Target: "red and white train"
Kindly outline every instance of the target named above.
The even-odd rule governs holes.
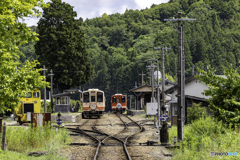
[[[127,108],[127,100],[126,95],[118,94],[116,94],[112,96],[111,99],[111,103],[112,111],[114,112],[118,112],[123,113]]]
[[[82,107],[83,109],[82,118],[91,118],[93,116],[100,118],[101,115],[103,115],[103,113],[105,110],[105,103],[106,99],[105,98],[104,91],[102,91],[98,89],[88,89],[90,90],[83,91],[82,96]]]

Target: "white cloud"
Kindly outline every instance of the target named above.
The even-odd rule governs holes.
[[[146,7],[150,8],[152,4],[156,4],[157,5],[162,3],[166,3],[169,1],[167,0],[135,0],[136,5],[137,3],[138,9],[145,9]]]
[[[62,2],[65,2],[75,7],[72,9],[77,12],[77,18],[81,17],[85,20],[87,18],[89,19],[102,16],[104,13],[111,14],[118,13],[122,14],[125,12],[126,8],[136,10],[145,9],[147,6],[149,9],[152,4],[156,4],[165,3],[169,1],[167,0],[93,0],[89,1],[85,0],[62,0]],[[38,18],[26,18],[25,23],[29,26],[36,25],[39,20]],[[50,2],[50,0],[44,0],[45,3]]]

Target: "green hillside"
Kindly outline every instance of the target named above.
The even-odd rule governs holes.
[[[139,75],[141,72],[148,73],[146,66],[151,58],[161,58],[160,52],[153,49],[153,47],[158,47],[162,44],[173,49],[165,51],[165,72],[174,77],[175,63],[175,57],[177,60],[178,48],[178,34],[176,30],[170,22],[164,22],[165,18],[173,18],[178,16],[178,12],[182,12],[183,18],[196,18],[196,21],[183,22],[184,30],[184,44],[186,63],[186,78],[192,74],[192,65],[203,69],[210,65],[215,68],[218,74],[223,74],[223,68],[232,65],[234,69],[239,65],[240,55],[240,5],[238,0],[171,0],[167,3],[158,5],[152,5],[150,9],[136,10],[127,9],[124,14],[115,13],[110,15],[104,14],[100,17],[85,20],[81,28],[85,33],[85,39],[90,59],[94,68],[93,74],[89,82],[83,86],[84,89],[91,88],[98,88],[105,91],[108,102],[110,95],[117,93],[115,92],[129,94],[129,89],[133,88],[135,82],[141,83],[141,78]],[[34,52],[34,42],[27,45],[19,47],[27,57],[21,60],[37,58]],[[144,81],[148,83],[149,79],[149,74],[144,77]],[[177,26],[177,22],[173,23]]]

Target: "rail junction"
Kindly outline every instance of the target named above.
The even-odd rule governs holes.
[[[70,130],[73,141],[70,145],[71,146],[67,153],[64,153],[68,159],[95,159],[93,160],[102,159],[117,159],[122,160],[149,159],[171,159],[171,156],[167,156],[163,154],[162,150],[167,150],[163,147],[158,145],[153,145],[159,141],[159,136],[154,128],[150,125],[143,125],[150,121],[140,116],[130,116],[122,114],[105,114],[99,119],[81,119],[81,123],[77,124],[69,124],[64,127]],[[148,145],[143,145],[146,141],[154,143],[148,143]]]

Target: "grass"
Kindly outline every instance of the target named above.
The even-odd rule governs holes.
[[[173,150],[174,155],[173,159],[180,160],[195,160],[218,159],[240,159],[240,133],[236,128],[234,129],[228,128],[220,122],[215,121],[212,117],[206,117],[205,119],[201,118],[198,120],[192,122],[191,124],[184,126],[183,137],[183,141],[179,143],[180,149]],[[217,156],[211,157],[209,153],[213,151],[214,152],[237,152],[239,156]],[[175,135],[177,138],[177,127],[173,125],[169,131],[169,143],[173,143]]]
[[[154,120],[154,117],[156,116],[149,116],[147,117],[146,114],[141,114],[141,117],[147,118],[150,120]],[[156,118],[157,118],[158,117],[156,117]]]
[[[8,126],[7,128],[6,135],[6,141],[8,150],[3,152],[0,148],[0,154],[1,160],[30,159],[60,159],[58,160],[64,159],[64,157],[58,156],[57,153],[60,147],[61,148],[69,139],[69,135],[66,129],[59,129],[51,128],[50,124],[49,124],[45,127],[36,127],[38,128],[32,127],[13,127]],[[35,158],[31,156],[27,156],[27,153],[33,151],[48,151],[48,154],[37,158]],[[0,134],[0,139],[2,139],[2,134]]]

